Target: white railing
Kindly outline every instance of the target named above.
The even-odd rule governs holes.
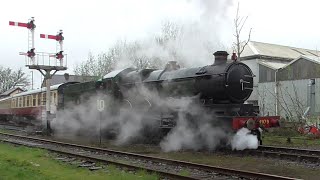
[[[43,66],[54,66],[63,67],[67,67],[67,54],[64,54],[63,53],[64,57],[62,60],[58,59],[56,59],[55,55],[57,54],[53,53],[49,53],[41,52],[37,52],[34,58],[30,58],[25,54],[27,53],[20,53],[20,55],[25,55],[25,58],[26,66],[36,65]]]

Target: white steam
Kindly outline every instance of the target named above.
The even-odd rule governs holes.
[[[115,48],[121,56],[117,57],[116,68],[122,68],[130,66],[135,66],[140,68],[140,65],[151,67],[163,67],[169,61],[176,61],[183,67],[191,67],[208,65],[214,63],[213,52],[220,50],[230,50],[233,36],[232,28],[233,22],[228,15],[230,10],[234,3],[234,0],[188,0],[187,4],[196,8],[192,8],[197,12],[189,12],[191,13],[195,13],[198,17],[194,19],[183,19],[177,20],[168,18],[163,22],[159,33],[150,34],[148,38],[136,40],[135,42],[125,42],[127,41],[118,42]]]
[[[132,111],[126,107],[117,106],[116,101],[112,97],[104,96],[94,96],[89,99],[85,100],[81,97],[81,104],[77,104],[69,103],[66,109],[58,112],[57,117],[52,123],[52,126],[55,132],[55,135],[60,136],[76,137],[79,136],[91,138],[95,138],[99,135],[101,127],[103,137],[105,134],[116,134],[116,144],[123,144],[129,142],[134,138],[139,136],[141,128],[145,126],[142,121],[142,114]],[[104,112],[100,114],[97,109],[97,99],[101,99],[103,98],[106,104]]]
[[[182,149],[190,149],[197,150],[206,148],[212,150],[216,148],[217,146],[222,144],[222,142],[228,138],[228,133],[220,127],[216,127],[213,125],[217,120],[214,115],[207,112],[205,110],[202,106],[193,102],[193,98],[172,99],[170,103],[171,106],[178,106],[179,110],[177,124],[161,142],[160,145],[163,151],[176,151]]]
[[[249,130],[246,128],[241,128],[234,136],[231,141],[231,145],[233,150],[237,150],[252,149],[257,149],[258,147],[258,140],[256,135],[250,134],[250,130]]]
[[[121,107],[113,98],[106,96],[102,96],[106,103],[105,107],[106,111],[101,114],[97,111],[96,104],[96,100],[103,98],[100,96],[92,97],[86,101],[81,97],[81,104],[75,105],[69,104],[69,108],[59,112],[56,120],[52,122],[52,126],[57,136],[68,137],[87,137],[93,139],[97,139],[101,128],[103,136],[111,133],[116,136],[114,138],[117,145],[127,144],[136,142],[142,139],[151,139],[157,136],[160,132],[158,128],[160,119],[155,118],[165,109],[169,109],[177,111],[176,126],[165,136],[159,139],[161,149],[166,152],[171,151],[175,151],[183,149],[190,149],[194,150],[205,149],[213,150],[221,145],[231,145],[234,150],[242,150],[247,148],[254,149],[258,147],[257,137],[249,133],[249,129],[242,128],[233,136],[230,128],[223,127],[223,120],[215,118],[211,111],[205,110],[200,104],[196,103],[197,96],[193,97],[169,98],[161,98],[155,93],[150,91],[146,88],[141,87],[127,92],[126,96],[131,97],[134,95],[140,99],[149,99],[154,108],[151,113],[147,111],[151,110],[147,106],[135,108],[134,99],[131,99],[131,105],[122,104]],[[153,134],[146,134],[146,132],[152,132]],[[145,95],[142,98],[141,94]],[[137,92],[141,93],[139,96]]]

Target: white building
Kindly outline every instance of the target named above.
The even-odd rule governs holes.
[[[265,43],[260,42],[250,41],[244,50],[241,56],[241,61],[246,64],[251,68],[253,72],[256,76],[254,79],[254,89],[252,94],[248,100],[248,102],[253,104],[258,105],[259,96],[258,91],[259,83],[269,81],[275,81],[276,72],[280,69],[284,67],[292,61],[303,55],[306,56],[319,57],[320,53],[319,51],[312,50],[299,48],[280,45]]]
[[[272,80],[265,79],[259,82],[257,90],[259,104],[261,113],[264,114],[274,115],[277,114],[283,116],[281,117],[299,118],[305,115],[318,116],[320,113],[320,57],[312,56],[306,56],[302,55],[291,62],[277,71],[277,78]],[[274,72],[272,68],[265,67],[265,71],[269,71]],[[308,108],[308,114],[304,114]]]

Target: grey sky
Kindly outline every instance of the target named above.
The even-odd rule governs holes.
[[[68,63],[71,73],[75,63],[86,59],[89,51],[96,53],[106,50],[119,39],[135,40],[152,36],[160,31],[161,21],[170,20],[181,22],[204,22],[208,23],[217,15],[223,22],[218,24],[222,27],[208,26],[208,32],[214,32],[223,37],[226,47],[232,44],[232,20],[235,14],[237,1],[217,0],[122,0],[88,0],[66,1],[60,0],[52,1],[30,0],[10,0],[2,3],[0,14],[0,35],[1,45],[0,52],[1,56],[0,61],[1,65],[15,68],[24,66],[24,57],[17,55],[22,51],[27,51],[27,29],[9,26],[8,21],[26,22],[31,16],[35,16],[35,22],[37,26],[35,44],[36,51],[55,52],[56,48],[55,40],[39,39],[39,33],[54,34],[60,29],[64,29],[65,41],[65,51],[68,55]],[[252,40],[320,50],[320,26],[317,20],[320,2],[316,0],[307,0],[303,1],[293,0],[240,0],[240,15],[249,15],[246,28],[252,27]],[[40,78],[40,73],[35,73],[36,79]]]

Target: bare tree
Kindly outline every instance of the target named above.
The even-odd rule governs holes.
[[[193,31],[175,22],[169,21],[164,21],[162,25],[161,33],[154,38],[149,38],[132,42],[128,42],[125,40],[119,40],[105,52],[95,55],[89,54],[88,59],[75,67],[74,73],[77,75],[88,76],[96,76],[100,77],[115,69],[123,68],[132,66],[138,69],[153,68],[157,69],[159,68],[163,68],[168,61],[177,61],[181,67],[185,67],[190,51],[189,49],[190,45],[194,45],[194,41],[187,41],[189,35],[197,35],[194,39],[198,40],[198,36],[201,31]],[[207,38],[199,43],[201,50],[206,49],[205,55],[206,54],[211,57],[212,49],[212,43],[207,40]],[[188,33],[186,35],[186,29],[188,29]],[[193,62],[188,64],[194,64]]]
[[[292,81],[290,85],[287,82],[287,85],[283,85],[286,87],[279,87],[279,94],[277,97],[274,92],[265,86],[263,83],[259,85],[259,89],[258,93],[259,99],[259,103],[261,109],[261,112],[265,114],[267,112],[265,111],[275,114],[275,99],[279,97],[279,104],[278,104],[282,112],[281,114],[292,120],[299,121],[301,121],[301,118],[304,112],[306,105],[306,104],[301,96],[303,96],[304,95],[298,93],[298,89],[296,85]]]
[[[90,53],[89,52],[87,61],[82,62],[82,63],[75,66],[74,71],[75,75],[84,76],[82,77],[87,77],[91,76],[92,78],[90,79],[98,79],[102,77],[106,74],[110,72],[114,69],[114,64],[113,60],[114,60],[112,55],[113,54],[109,55],[105,53],[101,53],[96,56],[92,55],[92,53]]]
[[[145,48],[143,43],[139,41],[133,42],[128,43],[127,41],[119,40],[113,46],[109,48],[107,52],[100,53],[96,56],[92,55],[90,52],[86,61],[80,64],[76,65],[74,72],[76,75],[87,76],[93,76],[101,78],[102,77],[116,68],[121,68],[133,66],[139,69],[147,68],[151,67],[150,59],[142,53],[144,48]]]
[[[175,23],[171,21],[164,21],[162,24],[161,34],[155,38],[156,42],[161,45],[164,46],[170,41],[174,41],[180,38],[181,34],[183,30],[183,28],[176,23]]]
[[[4,93],[3,92],[15,87],[19,85],[20,86],[24,88],[28,86],[30,84],[26,75],[22,70],[21,68],[15,71],[14,70],[10,68],[6,68],[2,66],[0,66],[0,93]]]
[[[248,18],[248,16],[244,17],[239,15],[239,2],[237,8],[236,16],[234,20],[235,32],[234,37],[235,35],[236,40],[233,44],[233,48],[235,52],[236,51],[238,58],[239,62],[240,61],[240,57],[245,48],[249,42],[250,41],[251,33],[252,28],[250,28],[247,40],[241,40],[241,37],[240,37],[244,26]]]

